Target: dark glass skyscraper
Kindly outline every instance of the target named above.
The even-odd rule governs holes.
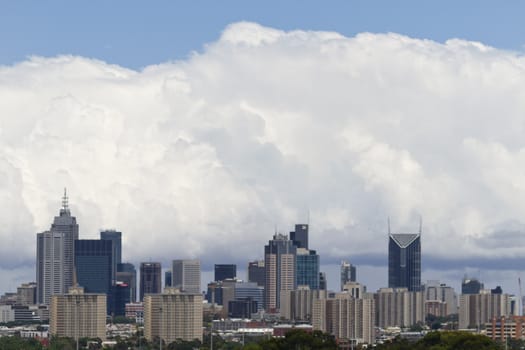
[[[304,285],[309,286],[310,290],[315,290],[319,289],[319,270],[320,260],[318,255],[315,250],[309,250],[301,248],[298,248],[296,258],[296,270],[297,286]]]
[[[461,291],[462,294],[478,294],[484,288],[484,284],[477,279],[475,278],[468,278],[465,276],[466,277],[462,280]]]
[[[296,224],[295,227],[295,231],[291,232],[290,233],[290,240],[292,240],[294,245],[298,248],[303,248],[308,249],[308,225],[306,224]]]
[[[257,283],[258,286],[260,286],[264,287],[265,283],[265,268],[264,261],[251,261],[248,265],[248,281]]]
[[[112,230],[106,230],[100,232],[100,240],[111,240],[113,243],[113,257],[114,255],[113,264],[113,269],[112,276],[113,282],[115,282],[117,269],[118,264],[122,263],[121,257],[122,247],[122,241],[121,239],[122,233],[118,231]]]
[[[75,257],[76,277],[79,286],[84,287],[85,293],[103,293],[110,296],[112,283],[113,251],[113,245],[112,241],[102,240],[75,240]]]
[[[129,287],[130,291],[130,298],[132,302],[136,302],[137,290],[137,275],[136,270],[133,264],[129,263],[121,263],[117,265],[117,272],[116,276],[117,282],[122,282],[126,283]]]
[[[226,279],[232,279],[237,277],[236,274],[236,265],[234,264],[215,264],[214,267],[214,275],[215,281],[222,281]]]
[[[389,228],[389,257],[388,284],[390,288],[408,288],[409,291],[417,291],[421,290],[421,225],[418,233],[391,233]]]
[[[144,294],[154,294],[161,293],[161,264],[157,262],[143,262],[140,266],[140,301],[144,301]]]

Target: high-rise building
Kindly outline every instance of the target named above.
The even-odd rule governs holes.
[[[260,260],[262,261],[253,261],[249,262],[248,267],[248,281],[257,283],[260,286],[264,287],[265,283],[265,269],[264,260]]]
[[[341,292],[343,289],[344,285],[348,282],[356,282],[356,267],[349,262],[347,261],[343,261],[341,262],[340,273],[340,282]]]
[[[201,288],[200,284],[201,280],[201,276],[200,261],[197,259],[190,259],[182,260],[173,260],[172,265],[172,287],[179,288],[182,292],[193,293],[201,293]]]
[[[283,292],[281,298],[281,303],[280,314],[284,319],[296,322],[298,321],[311,322],[312,320],[313,306],[315,301],[319,299],[324,299],[328,296],[325,290],[312,290],[307,286],[302,286],[298,285],[297,289]]]
[[[440,284],[439,281],[427,281],[424,287],[425,298],[425,302],[431,306],[439,306],[442,310],[443,316],[446,316],[458,313],[458,301],[457,296],[453,288],[444,284]],[[442,316],[438,314],[427,308],[426,314],[432,314],[436,316]]]
[[[292,240],[294,245],[298,248],[301,248],[308,249],[308,233],[309,228],[307,224],[296,224],[295,227],[295,231],[290,232],[290,240]]]
[[[325,272],[320,272],[319,275],[319,289],[322,290],[327,290],[327,286],[328,286],[327,280]]]
[[[166,343],[171,343],[178,339],[189,341],[197,339],[202,341],[202,336],[203,308],[202,303],[203,299],[201,294],[184,293],[176,288],[166,288],[162,294],[149,294],[144,297],[144,336],[150,341],[159,337]]]
[[[349,340],[358,342],[351,345],[355,345],[363,343],[370,344],[375,343],[375,330],[374,326],[375,306],[375,301],[371,298],[354,298],[348,293],[343,292],[335,294],[334,298],[318,299],[314,303],[312,322],[314,329],[329,333],[333,335],[339,340]]]
[[[63,337],[70,337],[74,339],[85,338],[95,338],[106,339],[106,294],[84,293],[83,288],[73,286],[67,294],[59,295],[53,295],[50,306],[50,326],[49,331],[51,335]]]
[[[125,316],[125,305],[131,302],[131,296],[130,287],[127,283],[118,281],[112,287],[112,294],[109,308],[110,310],[109,314],[113,316]]]
[[[172,274],[171,270],[166,270],[164,276],[164,287],[171,287],[172,285]]]
[[[290,239],[285,235],[279,234],[275,234],[265,247],[265,307],[266,311],[275,311],[279,309],[280,305],[280,295],[282,291],[291,290],[296,289],[296,247]]]
[[[75,240],[75,257],[76,277],[78,285],[84,288],[85,293],[103,293],[107,295],[111,294],[113,261],[113,242],[108,240]]]
[[[17,289],[16,305],[24,305],[26,306],[36,304],[36,284],[35,282],[31,282],[29,283],[24,283],[20,286]]]
[[[390,327],[409,327],[425,320],[424,307],[424,297],[423,292],[412,292],[405,288],[381,288],[374,296],[376,302],[377,316],[376,325],[383,328]]]
[[[143,262],[140,266],[140,301],[144,301],[144,294],[152,294],[161,293],[161,264],[158,262]]]
[[[389,265],[388,274],[388,282],[389,288],[408,288],[409,291],[417,291],[421,290],[421,224],[418,233],[391,233],[389,224],[389,256],[388,261]]]
[[[459,329],[476,328],[480,329],[481,326],[491,321],[494,317],[498,318],[503,316],[508,317],[512,315],[511,310],[511,297],[507,294],[494,294],[490,293],[490,290],[482,290],[477,294],[464,294],[460,295],[459,312]]]
[[[476,294],[480,293],[480,291],[484,289],[484,284],[478,280],[474,278],[469,278],[465,276],[463,280],[462,281],[461,290],[461,294]]]
[[[116,276],[117,282],[122,282],[126,283],[129,287],[130,291],[130,298],[131,302],[136,302],[137,292],[137,275],[136,270],[133,264],[129,263],[121,263],[117,265],[117,272]]]
[[[122,262],[122,233],[118,231],[114,230],[105,230],[100,232],[100,240],[109,240],[113,242],[113,254],[114,260],[113,258],[112,280],[114,284],[116,280],[116,274],[118,270],[117,266]]]
[[[234,264],[215,264],[214,267],[214,281],[221,281],[227,279],[233,279],[237,277],[236,269],[236,265]]]
[[[74,264],[74,241],[78,238],[79,228],[75,217],[71,215],[68,203],[67,191],[65,189],[59,216],[55,217],[53,222],[49,231],[43,232],[37,234],[37,255],[36,268],[37,290],[37,299],[38,303],[49,304],[51,300],[51,295],[67,293],[68,289],[73,286]]]
[[[315,290],[319,289],[319,283],[320,279],[319,272],[320,260],[318,255],[315,250],[308,250],[304,248],[297,248],[296,253],[296,272],[297,286],[308,286],[311,290]]]

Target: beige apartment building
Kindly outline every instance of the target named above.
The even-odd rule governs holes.
[[[182,293],[178,288],[165,288],[163,294],[146,294],[144,298],[144,334],[146,338],[151,341],[156,337],[161,337],[165,343],[170,343],[178,339],[189,341],[197,339],[202,341],[203,331],[202,332],[203,312],[203,298],[201,294]]]
[[[80,338],[95,338],[106,339],[106,294],[84,293],[83,287],[70,287],[69,293],[60,295],[53,295],[51,299],[50,312],[50,334],[63,337]]]
[[[363,343],[372,344],[375,342],[375,330],[374,326],[375,318],[375,300],[367,295],[363,298],[355,298],[348,292],[343,292],[335,294],[335,298],[319,299],[314,301],[312,324],[314,329],[329,333],[333,335],[339,340],[348,340],[359,344]]]

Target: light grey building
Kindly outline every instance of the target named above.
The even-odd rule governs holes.
[[[179,289],[184,292],[189,293],[201,293],[201,272],[200,261],[197,259],[190,259],[182,260],[173,260],[172,265],[172,286]]]
[[[64,294],[68,292],[69,288],[73,286],[74,278],[74,241],[78,239],[79,228],[75,217],[71,215],[68,204],[68,199],[66,190],[64,190],[64,195],[61,208],[58,217],[56,215],[49,231],[42,232],[37,234],[37,256],[36,269],[37,291],[37,303],[50,304],[52,294]]]

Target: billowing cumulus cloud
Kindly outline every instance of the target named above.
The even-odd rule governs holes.
[[[477,268],[475,261],[520,261],[525,230],[521,221],[525,208],[525,59],[518,54],[456,39],[440,43],[392,34],[360,34],[350,39],[336,33],[299,31],[285,32],[249,23],[237,23],[226,28],[219,40],[184,61],[162,63],[136,71],[85,57],[33,57],[14,65],[0,67],[0,231],[0,262],[5,270],[22,269],[27,277],[35,255],[35,233],[48,229],[53,216],[58,213],[63,186],[68,188],[73,215],[77,215],[82,238],[96,238],[100,228],[117,228],[124,233],[124,259],[136,262],[153,259],[167,262],[172,258],[200,257],[207,266],[215,262],[242,262],[262,257],[262,247],[276,229],[287,233],[298,222],[311,221],[311,244],[327,263],[348,257],[374,267],[386,263],[386,219],[390,216],[393,230],[417,230],[420,215],[423,219],[423,254],[433,269],[444,262],[456,262],[455,269]]]

